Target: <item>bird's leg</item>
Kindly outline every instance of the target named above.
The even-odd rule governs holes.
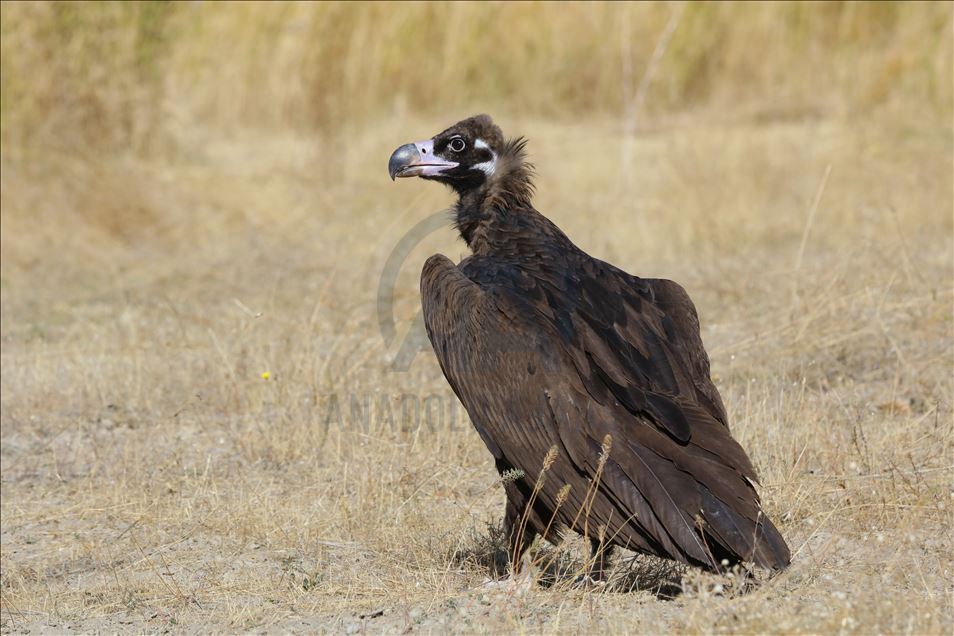
[[[590,537],[590,558],[583,574],[578,577],[576,581],[576,585],[582,587],[589,587],[595,584],[605,584],[608,578],[609,563],[614,547],[613,545],[606,542],[599,538]]]
[[[590,538],[591,555],[588,576],[595,581],[604,581],[607,579],[610,560],[614,547],[613,545],[605,542],[601,539],[594,538]]]
[[[521,558],[532,543],[537,534],[522,524],[523,514],[522,498],[516,498],[512,497],[508,487],[508,495],[503,524],[503,535],[507,542],[507,549],[505,553],[498,552],[495,556],[495,575],[504,576],[508,571],[508,566],[511,566],[513,576],[518,574],[521,566]]]

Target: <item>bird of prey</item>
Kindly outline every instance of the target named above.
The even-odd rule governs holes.
[[[463,120],[432,138],[400,146],[389,159],[390,177],[416,177],[449,185],[459,198],[453,209],[454,224],[473,254],[457,264],[438,253],[424,263],[420,284],[426,330],[442,370],[504,478],[506,502],[504,524],[514,571],[519,567],[520,557],[537,535],[555,542],[569,529],[587,537],[599,564],[614,545],[715,571],[745,561],[776,571],[790,564],[790,549],[761,507],[753,464],[730,433],[724,404],[712,381],[695,308],[683,287],[669,280],[640,278],[585,253],[533,206],[532,166],[526,162],[524,138],[507,139],[487,114]]]

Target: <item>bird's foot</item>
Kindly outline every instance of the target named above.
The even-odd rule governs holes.
[[[588,591],[596,591],[605,590],[607,583],[606,578],[602,572],[598,572],[580,574],[574,581],[573,588]]]
[[[514,579],[511,577],[497,579],[493,578],[485,578],[479,587],[482,589],[491,590],[495,590],[506,589],[514,585]]]
[[[505,578],[497,579],[493,579],[489,578],[485,579],[479,587],[480,591],[495,592],[501,592],[508,595],[521,595],[528,591],[533,585],[533,578],[525,574],[512,575]]]

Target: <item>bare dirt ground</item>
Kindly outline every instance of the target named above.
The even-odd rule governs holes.
[[[444,125],[434,121],[363,131],[336,148],[308,138],[221,140],[196,133],[193,150],[162,161],[5,156],[2,168],[2,532],[2,632],[346,632],[951,633],[953,628],[952,409],[954,266],[951,128],[887,109],[876,117],[845,122],[767,114],[756,123],[691,119],[666,122],[624,140],[614,124],[567,125],[502,119],[508,131],[526,133],[539,174],[537,204],[583,248],[638,275],[671,277],[687,287],[702,314],[703,336],[736,433],[760,471],[764,504],[793,548],[793,566],[772,580],[706,576],[638,558],[618,561],[612,590],[572,588],[581,546],[537,546],[529,579],[487,587],[484,560],[502,510],[503,494],[488,454],[425,349],[405,371],[391,367],[418,310],[417,275],[425,256],[439,250],[455,258],[465,249],[448,228],[418,238],[398,273],[392,295],[396,337],[383,339],[377,289],[393,247],[417,222],[450,203],[449,194],[430,183],[389,183],[383,164],[393,147]],[[542,567],[555,558],[563,568],[553,577]]]

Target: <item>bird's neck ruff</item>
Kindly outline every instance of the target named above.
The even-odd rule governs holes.
[[[526,161],[526,140],[521,137],[510,140],[506,143],[503,150],[496,158],[493,171],[479,187],[458,190],[459,199],[453,211],[455,226],[464,240],[474,252],[478,253],[487,241],[488,235],[505,217],[516,214],[532,213],[533,179],[533,166]]]

